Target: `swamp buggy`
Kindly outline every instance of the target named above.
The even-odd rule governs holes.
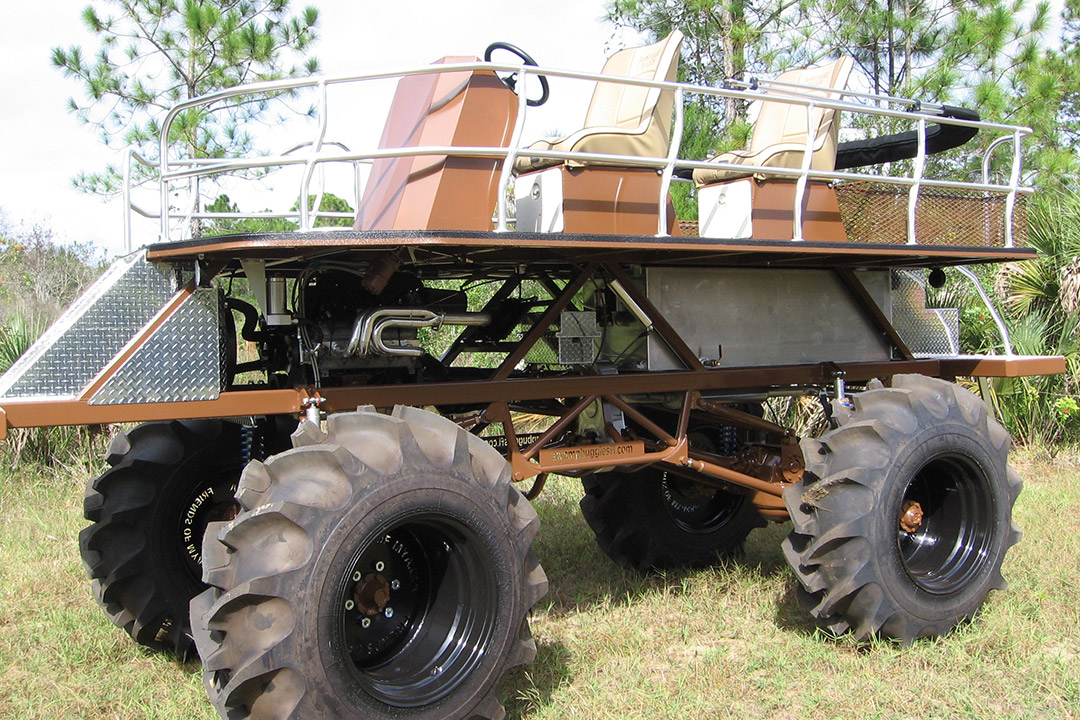
[[[526,615],[547,590],[547,579],[530,546],[540,526],[532,505],[550,472],[582,478],[582,515],[611,560],[637,570],[704,565],[734,550],[765,521],[793,521],[783,548],[808,613],[829,630],[908,641],[944,633],[975,614],[991,589],[1002,588],[1002,557],[1019,536],[1010,515],[1022,482],[1006,463],[1011,440],[980,399],[951,380],[1062,373],[1063,358],[1016,356],[1001,321],[1001,354],[974,357],[960,353],[956,310],[927,307],[927,293],[949,273],[982,289],[967,265],[1027,259],[1020,151],[1024,128],[986,123],[967,110],[846,90],[850,58],[760,81],[701,87],[675,82],[681,35],[617,53],[600,74],[540,68],[521,50],[496,42],[484,58],[445,58],[435,64],[353,76],[273,82],[231,89],[177,105],[164,120],[158,162],[128,154],[129,177],[154,179],[157,210],[128,183],[128,211],[161,219],[159,241],[119,259],[0,380],[0,428],[140,422],[114,438],[106,472],[88,485],[80,547],[96,598],[110,619],[140,643],[201,657],[208,694],[223,718],[498,718],[504,713],[494,690],[507,670],[535,656]],[[281,155],[200,159],[167,142],[173,122],[256,98],[278,97],[307,88],[318,101],[314,139]],[[757,103],[751,147],[699,162],[679,157],[685,101]],[[562,138],[524,142],[524,118],[548,97],[549,81],[595,84],[583,129]],[[210,212],[198,199],[293,173],[297,189],[280,212]],[[330,113],[340,96],[396,82],[380,140],[367,143],[348,136],[357,111]],[[821,437],[806,437],[762,415],[763,402],[783,398],[816,398],[830,425]],[[698,221],[680,222],[667,198],[675,181],[697,186]],[[842,119],[860,114],[898,131],[872,140],[845,140]],[[322,209],[336,167],[349,184],[340,194],[356,211]],[[977,138],[974,167],[967,154],[937,155]],[[285,218],[299,229],[245,230]],[[491,62],[502,50],[521,60]]]

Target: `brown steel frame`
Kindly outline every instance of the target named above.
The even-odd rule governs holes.
[[[750,493],[761,514],[777,520],[787,516],[780,498],[784,487],[799,477],[802,466],[792,431],[704,399],[701,394],[738,390],[831,385],[837,377],[856,383],[901,373],[919,373],[938,377],[973,376],[1016,376],[1065,372],[1063,357],[969,357],[916,359],[850,269],[833,269],[867,318],[882,332],[900,359],[888,361],[707,369],[661,313],[616,262],[587,262],[561,286],[548,282],[553,301],[502,362],[484,381],[441,382],[398,385],[280,389],[231,390],[210,401],[90,405],[90,397],[168,318],[195,289],[193,284],[183,289],[77,399],[6,400],[0,410],[0,438],[8,428],[211,417],[299,414],[314,404],[328,414],[366,405],[385,407],[396,405],[483,406],[482,422],[502,424],[510,464],[516,481],[536,478],[531,494],[539,493],[548,472],[585,472],[601,468],[662,463],[673,472],[687,474],[706,485],[737,486]],[[600,268],[617,281],[651,321],[653,330],[685,365],[685,370],[560,377],[511,378],[514,368],[553,325],[578,293]],[[692,450],[687,436],[692,413],[708,415],[732,425],[773,435],[777,442],[776,459],[783,467],[781,474],[750,475],[727,459]],[[653,437],[628,443],[613,426],[606,429],[610,438],[621,444],[617,462],[609,455],[556,462],[543,459],[541,451],[566,434],[584,410],[598,401],[612,404]],[[558,420],[525,447],[520,446],[511,407],[515,404],[562,399]],[[668,433],[635,407],[635,397],[662,394],[681,397],[676,432]],[[520,283],[520,274],[507,278],[504,289]],[[215,271],[225,264],[212,262]]]

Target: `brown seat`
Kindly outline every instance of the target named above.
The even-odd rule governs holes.
[[[491,230],[491,209],[496,203],[502,164],[501,158],[476,158],[451,155],[408,155],[378,158],[374,161],[354,226],[356,230]],[[474,70],[406,75],[399,81],[378,148],[393,149],[428,146],[485,146],[508,147],[517,114],[517,99],[490,70]],[[475,57],[447,57],[433,63],[480,62]]]
[[[806,106],[783,101],[782,98],[798,95],[809,95],[835,101],[839,100],[853,66],[851,57],[843,57],[830,64],[786,72],[778,77],[775,81],[816,87],[822,90],[804,89],[794,90],[776,86],[767,87],[763,92],[782,99],[763,101],[748,149],[726,153],[710,159],[711,161],[753,166],[801,168],[809,130]],[[835,109],[814,107],[809,125],[814,128],[814,144],[810,167],[815,170],[830,171],[835,169],[839,127],[839,111]],[[752,174],[754,169],[740,171],[719,169],[696,169],[693,173],[694,182],[700,186]]]
[[[541,140],[531,145],[530,149],[640,156],[665,157],[668,151],[673,104],[673,91],[601,81],[596,85],[585,120],[585,128],[562,138]],[[662,40],[652,45],[618,51],[605,64],[602,73],[640,79],[675,81],[682,33],[677,30]],[[563,164],[562,160],[531,157],[525,149],[515,162],[515,170],[520,173]],[[565,161],[571,168],[593,163]]]

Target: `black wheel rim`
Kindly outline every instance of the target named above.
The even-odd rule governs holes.
[[[451,693],[483,662],[492,641],[498,608],[495,568],[491,558],[476,534],[459,520],[440,515],[427,514],[414,516],[383,529],[359,549],[340,583],[336,601],[341,614],[340,631],[347,660],[359,685],[371,696],[387,705],[405,708],[433,704]]]
[[[664,509],[675,525],[687,533],[702,534],[710,533],[725,525],[736,515],[747,498],[745,496],[706,486],[664,473],[659,487]]]
[[[981,572],[988,562],[993,538],[995,509],[988,479],[980,466],[971,459],[960,455],[945,455],[934,459],[924,465],[907,486],[897,515],[899,519],[897,545],[905,571],[920,589],[936,595],[946,595],[962,590]],[[906,527],[903,512],[915,502],[921,515],[916,524],[908,520]]]

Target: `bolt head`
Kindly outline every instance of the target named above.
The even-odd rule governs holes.
[[[395,579],[391,582],[390,586],[392,590],[396,590],[400,589],[401,585],[400,581],[396,579]]]
[[[371,623],[371,619],[366,617],[361,620],[361,627],[366,628],[370,627]]]
[[[386,607],[384,611],[384,614],[387,619],[392,618],[394,614],[394,611],[392,607]]]

